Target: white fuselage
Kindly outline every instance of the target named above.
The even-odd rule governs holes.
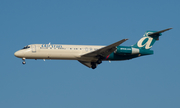
[[[13,54],[17,57],[21,58],[30,59],[58,59],[75,60],[79,60],[81,56],[82,55],[88,53],[89,53],[96,50],[101,48],[105,46],[99,46],[83,45],[69,45],[53,44],[30,44],[32,45],[27,45],[31,48],[22,49],[14,53],[16,54]]]
[[[120,45],[124,42],[128,40],[129,39],[123,39],[112,44],[105,46],[85,45],[72,45],[52,44],[33,44],[25,46],[24,48],[14,53],[16,57],[22,58],[23,62],[21,63],[26,64],[25,59],[56,59],[73,60],[77,60],[84,65],[90,68],[94,69],[98,66],[97,65],[102,63],[102,61],[113,60],[113,61],[120,60],[127,60],[138,57],[153,54],[153,51],[151,50],[150,49],[155,42],[155,41],[159,39],[159,36],[161,36],[161,33],[171,29],[173,28],[169,28],[164,30],[158,31],[147,31],[143,36],[135,45],[129,46],[118,46]]]

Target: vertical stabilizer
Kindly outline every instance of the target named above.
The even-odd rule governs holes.
[[[147,50],[151,48],[156,41],[157,40],[159,40],[159,36],[163,35],[161,33],[171,29],[173,28],[169,28],[164,30],[158,31],[146,31],[142,38],[134,45],[131,47],[136,48],[143,49]]]

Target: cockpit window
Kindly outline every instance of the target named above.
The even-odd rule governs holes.
[[[21,49],[27,49],[31,47],[27,45],[28,46],[26,46],[23,48]]]

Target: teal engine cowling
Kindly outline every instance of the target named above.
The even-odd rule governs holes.
[[[115,54],[122,55],[129,55],[138,54],[145,55],[149,55],[153,54],[153,50],[149,50],[148,48],[148,50],[144,49],[134,48],[131,46],[117,46],[116,52],[115,50],[114,52]]]
[[[115,52],[113,53],[121,55],[126,55],[139,54],[140,52],[138,48],[133,48],[130,46],[117,46],[117,48]]]

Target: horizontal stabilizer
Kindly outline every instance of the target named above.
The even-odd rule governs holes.
[[[149,34],[148,35],[148,36],[152,36],[152,37],[156,36],[160,36],[161,34],[162,33],[171,29],[173,28],[169,28],[164,30],[163,30]]]

